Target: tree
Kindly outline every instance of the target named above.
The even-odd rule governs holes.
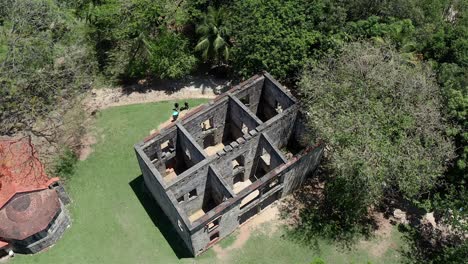
[[[89,88],[95,64],[93,55],[84,36],[83,24],[72,17],[67,9],[60,9],[53,1],[43,0],[13,0],[7,2],[2,7],[5,11],[3,17],[3,26],[0,26],[0,134],[13,135],[19,132],[36,130],[38,120],[49,118],[54,111],[66,109],[77,95]]]
[[[183,8],[185,4],[183,0],[171,1],[134,0],[130,1],[107,0],[90,7],[88,14],[90,27],[89,35],[95,42],[95,49],[100,67],[107,77],[117,81],[147,77],[147,76],[179,78],[189,73],[195,65],[195,57],[188,48],[188,39],[179,32],[181,28],[187,20],[187,10]],[[162,59],[161,65],[156,67],[157,59]],[[181,68],[182,60],[187,60]],[[171,58],[163,56],[172,56]]]
[[[230,32],[229,28],[226,24],[227,13],[225,8],[221,7],[218,9],[213,8],[215,7],[210,6],[201,23],[196,30],[197,34],[201,35],[197,45],[195,47],[195,51],[201,52],[202,58],[206,61],[212,60],[217,64],[223,60],[226,62],[229,60],[229,51],[230,47],[229,38]]]
[[[441,113],[442,103],[441,93],[433,77],[430,67],[424,63],[408,64],[392,47],[376,47],[366,42],[349,43],[338,56],[325,59],[320,63],[312,65],[303,72],[299,85],[311,128],[314,132],[312,138],[318,137],[326,141],[329,150],[325,167],[329,176],[325,189],[325,206],[314,208],[307,208],[302,214],[306,220],[300,231],[309,236],[311,231],[318,232],[328,231],[330,236],[348,232],[347,228],[355,228],[366,219],[370,207],[378,205],[387,194],[402,196],[413,201],[435,186],[436,182],[446,169],[447,163],[453,158],[454,148],[444,133],[448,126]]]
[[[309,59],[316,59],[322,55],[333,51],[340,41],[339,33],[333,33],[342,21],[341,11],[328,1],[316,0],[312,1],[298,0],[275,0],[271,1],[253,0],[234,1],[232,8],[229,24],[232,25],[232,39],[233,45],[231,58],[234,68],[240,76],[246,77],[265,69],[277,78],[292,82]],[[330,32],[330,37],[325,37],[324,33]]]
[[[193,69],[196,63],[196,58],[190,52],[188,48],[188,40],[182,36],[173,32],[167,31],[163,31],[158,37],[152,41],[150,40],[145,40],[146,51],[148,52],[149,56],[148,61],[152,74],[161,79],[168,78],[178,78],[187,74]]]

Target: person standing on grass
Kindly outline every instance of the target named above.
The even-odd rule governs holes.
[[[181,111],[188,110],[189,110],[189,105],[187,101],[185,101],[184,104],[184,106],[180,108]]]
[[[179,105],[180,104],[176,103],[175,102],[173,111],[172,116],[173,119],[172,122],[176,121],[179,115]]]

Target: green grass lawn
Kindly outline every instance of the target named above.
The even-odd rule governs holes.
[[[210,250],[198,258],[190,258],[186,253],[167,219],[156,204],[143,192],[141,176],[132,145],[148,135],[149,131],[168,119],[174,102],[166,102],[123,106],[103,110],[98,116],[95,129],[98,143],[94,147],[94,152],[84,161],[78,163],[75,173],[67,183],[67,188],[73,201],[69,208],[73,221],[71,228],[67,230],[63,238],[56,245],[45,252],[30,256],[17,255],[12,263],[42,263],[46,264],[71,263],[96,264],[117,263],[296,263],[309,263],[318,255],[328,263],[365,263],[369,260],[373,263],[398,263],[399,257],[397,250],[392,249],[380,258],[369,255],[365,249],[347,251],[328,243],[319,243],[319,250],[314,250],[297,244],[283,237],[281,231],[268,234],[268,223],[254,232],[243,248],[231,252],[227,259],[219,261],[214,251]],[[220,242],[223,248],[235,240],[235,234]],[[396,244],[400,244],[400,236],[395,230],[392,239]],[[207,100],[188,100],[192,107]]]

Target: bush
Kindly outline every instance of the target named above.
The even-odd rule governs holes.
[[[53,174],[54,172],[54,176],[58,176],[62,178],[63,179],[68,179],[74,173],[75,167],[76,164],[78,160],[77,156],[74,152],[67,148],[66,148],[58,158],[55,164]]]

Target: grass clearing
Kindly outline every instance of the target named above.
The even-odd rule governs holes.
[[[310,263],[315,257],[321,257],[328,263],[365,263],[369,260],[373,263],[399,263],[397,250],[393,249],[380,257],[372,257],[364,248],[350,251],[343,250],[332,244],[321,241],[317,251],[283,238],[281,230],[271,234],[262,227],[254,231],[243,247],[232,251],[226,260],[219,261],[214,251],[210,250],[196,259],[191,258],[184,254],[175,232],[161,210],[142,190],[142,178],[133,149],[133,144],[145,137],[150,131],[169,118],[174,101],[166,102],[132,105],[110,108],[99,112],[96,124],[97,143],[93,147],[93,151],[86,160],[78,162],[75,173],[67,183],[67,188],[73,201],[69,208],[73,221],[72,227],[66,231],[64,236],[56,245],[45,252],[30,256],[18,255],[12,260],[13,264],[40,263],[84,263],[88,264],[127,263],[283,263]],[[235,233],[221,242],[222,247],[227,247],[236,241]],[[191,107],[207,101],[206,100],[188,100]],[[396,245],[400,244],[398,233],[394,233],[392,239]]]

